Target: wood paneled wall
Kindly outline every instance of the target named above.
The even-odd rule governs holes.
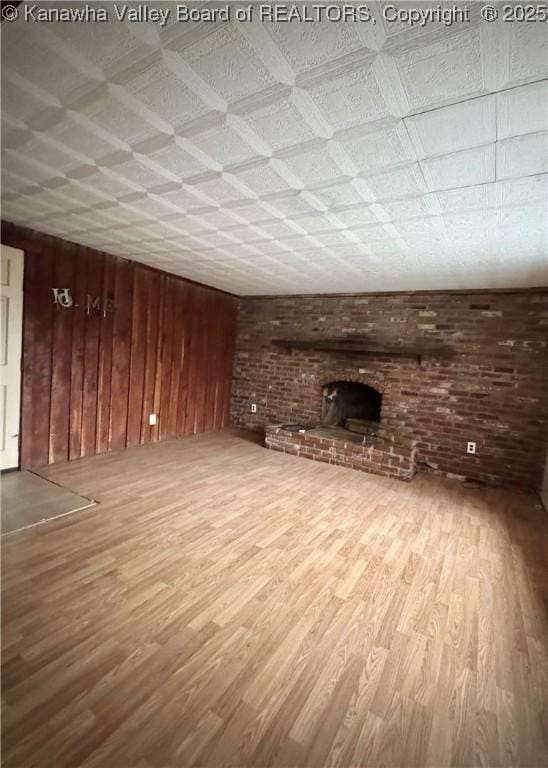
[[[141,265],[3,222],[2,243],[25,250],[23,358],[22,369],[21,467],[30,468],[145,443],[221,428],[228,425],[237,304],[235,297]],[[105,315],[98,312],[86,314],[85,294],[114,297],[114,311]],[[53,287],[69,288],[78,307],[64,309],[53,305]],[[148,426],[150,413],[157,413],[157,426]]]

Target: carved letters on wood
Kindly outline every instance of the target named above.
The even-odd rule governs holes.
[[[114,311],[114,305],[113,298],[109,296],[93,296],[87,292],[85,299],[85,303],[86,313],[89,317],[93,314],[101,314],[105,317],[108,314]],[[78,308],[80,304],[74,302],[70,288],[62,288],[56,287],[52,288],[54,305],[59,309],[61,308],[66,309],[73,307]]]

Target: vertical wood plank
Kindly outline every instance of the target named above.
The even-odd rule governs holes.
[[[223,415],[219,428],[225,428],[229,426],[231,422],[230,410],[231,404],[231,397],[233,374],[233,366],[235,353],[236,341],[237,314],[238,310],[236,302],[228,297],[225,297],[226,310],[225,319],[225,337],[223,343],[224,358],[223,359],[224,365],[221,373],[223,390],[224,404],[222,411]]]
[[[86,283],[86,256],[84,250],[78,249],[75,254],[75,276],[72,293],[74,305],[71,311],[73,322],[71,353],[70,406],[69,441],[69,460],[81,457],[82,414],[83,400],[83,376],[85,336],[85,308],[81,305],[85,301]]]
[[[187,434],[187,414],[189,383],[190,369],[190,350],[192,330],[193,301],[194,293],[193,286],[185,285],[184,294],[182,317],[181,321],[183,333],[181,355],[181,372],[179,382],[179,394],[178,417],[177,432],[178,436],[183,436]]]
[[[162,274],[160,278],[159,291],[158,330],[155,371],[153,405],[153,411],[158,417],[159,413],[162,394],[163,349],[163,323],[165,299],[166,280],[167,276]],[[159,420],[157,417],[157,423],[150,428],[150,440],[156,442],[159,438],[159,431],[160,427]]]
[[[214,429],[219,429],[223,423],[226,395],[226,383],[224,380],[224,372],[226,368],[227,345],[228,343],[227,326],[228,316],[226,303],[220,300],[221,308],[219,313],[222,318],[222,322],[218,331],[217,346],[218,344],[219,354],[217,358],[216,379],[216,394],[214,408],[215,419],[214,424]]]
[[[103,319],[101,313],[91,307],[88,313],[87,300],[87,294],[91,297],[92,302],[96,297],[101,297],[103,279],[104,255],[91,249],[86,249],[86,294],[80,297],[85,321],[83,376],[82,422],[81,441],[81,456],[87,456],[95,454],[98,400],[99,344],[101,323]]]
[[[134,281],[131,336],[131,352],[129,390],[127,446],[140,444],[141,430],[142,407],[144,391],[144,381],[146,349],[147,313],[146,301],[147,297],[147,276],[148,270],[136,266],[134,273]]]
[[[38,248],[38,261],[36,273],[36,281],[31,299],[32,307],[30,311],[34,314],[37,322],[34,338],[34,360],[32,390],[33,411],[32,428],[31,464],[36,467],[47,464],[49,455],[49,424],[51,389],[51,359],[53,298],[51,287],[53,283],[53,250],[48,239],[43,246]]]
[[[214,294],[208,294],[207,334],[204,346],[208,351],[204,363],[204,404],[203,427],[204,431],[209,431],[214,428],[215,418],[215,400],[218,378],[219,360],[222,355],[222,350],[219,346],[221,330],[222,311],[221,303],[218,296]]]
[[[215,347],[218,352],[215,356],[214,383],[214,393],[212,409],[213,417],[212,429],[219,429],[222,423],[224,402],[224,388],[223,373],[225,368],[226,348],[225,350],[227,329],[226,328],[227,318],[226,303],[219,296],[218,307],[218,321],[215,330]]]
[[[203,323],[203,305],[201,292],[196,288],[193,289],[193,310],[191,320],[191,327],[189,357],[188,387],[186,413],[186,427],[185,434],[195,434],[197,430],[197,397],[200,381],[200,343],[202,335]]]
[[[118,449],[126,446],[127,430],[131,332],[133,281],[134,271],[133,266],[129,261],[119,260],[116,265],[115,294],[115,310],[113,334],[113,349],[111,391],[110,424],[111,438],[110,449]]]
[[[209,291],[202,291],[200,302],[200,324],[198,354],[198,368],[199,372],[198,385],[196,395],[196,412],[195,429],[196,433],[202,433],[205,429],[205,416],[206,400],[208,365],[208,359],[211,355],[213,351],[208,346],[209,328],[211,321],[211,295]]]
[[[67,461],[69,456],[70,396],[72,331],[73,325],[73,310],[54,306],[52,322],[52,363],[49,444],[49,463]],[[68,288],[72,289],[75,273],[75,258],[64,243],[55,254],[53,287]]]
[[[160,273],[149,270],[147,274],[147,316],[146,339],[146,353],[141,425],[141,443],[149,443],[152,438],[151,428],[149,424],[149,415],[154,412],[154,399],[156,376],[156,367],[158,352],[158,336],[159,332],[161,277]]]
[[[35,369],[34,364],[34,341],[39,330],[40,320],[35,304],[35,299],[39,283],[38,270],[40,255],[28,246],[25,252],[24,287],[23,342],[22,382],[21,411],[20,464],[22,469],[32,467],[32,426],[34,411],[32,393]],[[5,242],[5,234],[2,238]]]
[[[175,296],[175,280],[172,276],[165,277],[165,286],[164,307],[162,329],[162,385],[159,415],[159,439],[169,439],[171,436],[169,419],[170,417],[170,404],[172,369],[173,347],[174,334],[173,319]]]
[[[98,380],[98,393],[96,439],[96,452],[101,453],[109,450],[110,438],[110,414],[113,336],[114,309],[110,309],[101,319],[99,337]],[[104,261],[103,278],[101,292],[103,299],[111,299],[114,303],[114,293],[116,260],[107,256]]]
[[[226,380],[226,375],[232,377],[232,358],[234,341],[231,327],[232,317],[232,308],[230,304],[223,300],[223,323],[219,342],[221,351],[219,358],[218,380],[219,380],[217,400],[215,408],[216,414],[215,428],[218,429],[222,428],[228,424],[227,417],[230,407],[231,381]]]
[[[171,356],[171,374],[169,403],[168,428],[168,434],[172,439],[178,435],[178,420],[179,406],[180,384],[182,369],[182,361],[184,341],[184,329],[183,325],[184,313],[184,300],[185,296],[184,285],[180,280],[174,280],[174,300],[172,321],[173,327],[172,353]]]

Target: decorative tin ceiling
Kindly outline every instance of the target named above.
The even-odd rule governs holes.
[[[547,181],[548,23],[483,22],[475,3],[469,21],[447,26],[432,22],[421,28],[383,20],[381,4],[369,4],[376,22],[177,22],[174,4],[148,4],[148,8],[172,9],[166,24],[117,21],[113,4],[94,4],[109,14],[109,22],[42,22],[25,19],[25,6],[75,8],[76,3],[23,4],[15,21],[2,23],[3,65],[3,218],[240,294],[273,294],[507,287],[548,284],[546,204]]]

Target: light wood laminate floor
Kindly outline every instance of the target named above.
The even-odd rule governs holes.
[[[542,766],[547,765],[546,560],[548,518],[534,499],[495,490],[466,490],[456,481],[421,475],[410,484],[271,452],[233,433],[214,433],[49,467],[44,475],[102,503],[96,507],[8,537],[3,543],[3,768],[147,768],[199,766],[355,767]]]

